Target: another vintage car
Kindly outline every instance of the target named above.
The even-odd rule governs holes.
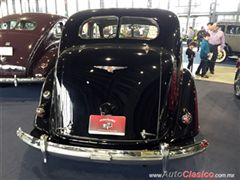
[[[239,57],[236,65],[237,69],[234,80],[234,93],[236,97],[240,99],[240,57]]]
[[[43,81],[48,73],[53,67],[56,61],[58,50],[59,43],[61,36],[63,26],[66,22],[66,18],[62,16],[40,13],[25,13],[23,14],[18,14],[6,16],[0,19],[0,83],[15,83],[15,86],[18,82],[22,83],[27,82],[39,82]]]
[[[228,57],[231,58],[237,59],[237,55],[240,55],[240,22],[219,22],[218,24],[221,29],[224,33],[225,35],[226,45],[224,49],[219,50],[218,57],[216,61],[217,62],[222,62],[228,58]]]
[[[17,136],[27,144],[41,150],[44,156],[44,162],[47,162],[47,154],[64,155],[70,157],[96,160],[126,162],[132,161],[137,162],[150,162],[188,156],[201,152],[207,148],[208,143],[199,133],[199,128],[197,94],[193,77],[189,71],[182,68],[180,35],[179,30],[179,22],[177,16],[170,11],[153,9],[102,9],[98,10],[90,10],[79,12],[70,17],[65,26],[60,45],[60,54],[54,70],[48,76],[43,86],[34,123],[34,128],[31,133],[24,132],[20,127],[17,131]]]

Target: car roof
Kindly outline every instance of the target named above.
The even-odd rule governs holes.
[[[14,20],[18,21],[23,20],[27,20],[32,21],[37,23],[37,26],[34,32],[38,32],[39,33],[41,32],[43,27],[45,27],[45,29],[49,29],[52,25],[53,24],[54,24],[58,21],[62,19],[66,19],[66,17],[58,15],[49,14],[43,13],[24,13],[20,14],[16,14],[5,16],[1,18],[0,19],[0,23],[9,21]]]
[[[240,22],[227,21],[225,22],[221,21],[217,23],[220,25],[240,25]]]
[[[63,16],[50,14],[44,13],[23,13],[21,14],[14,14],[6,16],[4,16],[1,18],[0,19],[1,22],[4,22],[9,20],[16,19],[31,20],[29,19],[33,20],[38,21],[42,19],[46,20],[53,19],[66,18]]]

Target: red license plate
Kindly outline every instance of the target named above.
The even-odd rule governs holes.
[[[110,135],[123,136],[125,135],[125,131],[126,117],[124,116],[114,116],[96,115],[90,115],[89,122],[89,127],[88,132],[89,134],[93,134]]]

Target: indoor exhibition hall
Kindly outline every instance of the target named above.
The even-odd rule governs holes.
[[[209,179],[236,180],[240,179],[240,18],[240,0],[84,0],[0,0],[0,180],[133,180],[170,179]]]

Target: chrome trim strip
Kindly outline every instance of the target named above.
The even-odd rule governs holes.
[[[172,159],[185,157],[193,155],[199,153],[203,151],[207,148],[208,144],[206,140],[202,139],[194,142],[195,143],[190,145],[179,147],[169,147],[166,143],[160,144],[165,148],[158,150],[122,150],[108,149],[90,148],[82,147],[67,145],[59,144],[51,142],[49,138],[44,141],[45,146],[41,145],[42,141],[41,139],[42,138],[38,139],[23,131],[19,128],[16,132],[18,137],[24,142],[29,145],[40,150],[44,148],[44,152],[52,153],[58,155],[62,155],[70,157],[75,157],[89,159],[93,160],[110,161],[131,161],[140,162],[151,161],[151,162],[165,159]],[[46,137],[45,133],[43,136]]]
[[[22,66],[14,65],[1,65],[0,63],[0,69],[3,70],[11,70],[24,71],[22,72],[26,71],[26,67]]]
[[[94,68],[101,69],[106,71],[110,73],[114,73],[114,71],[119,70],[126,69],[129,67],[125,66],[94,66]]]
[[[16,84],[16,82],[19,83],[35,83],[44,82],[45,78],[43,77],[40,78],[36,77],[22,78],[15,77],[11,78],[0,78],[0,83],[12,83]]]

